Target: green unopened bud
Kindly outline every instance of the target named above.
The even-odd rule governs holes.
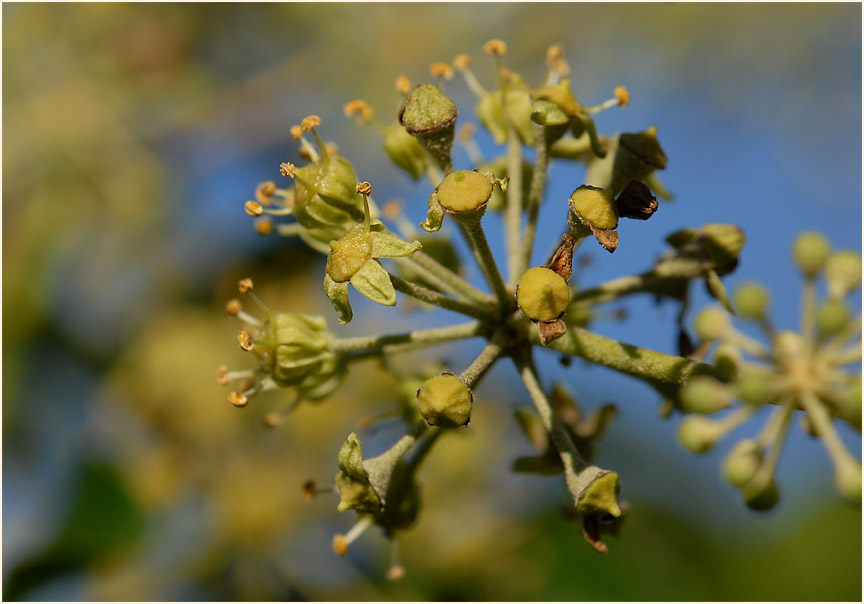
[[[456,376],[450,373],[445,373],[425,380],[417,392],[418,403],[421,415],[430,425],[445,428],[453,428],[466,425],[470,420],[470,416],[473,404],[473,395],[467,385]]]
[[[618,474],[613,472],[605,472],[591,482],[580,494],[577,509],[580,513],[587,515],[599,515],[604,516],[608,515],[616,518],[621,516],[622,512],[617,499],[620,489],[620,480]]]
[[[532,105],[531,112],[531,120],[540,125],[548,127],[563,126],[565,127],[562,133],[566,130],[566,126],[569,124],[571,117],[566,114],[559,106],[552,102],[547,100],[538,100]]]
[[[535,267],[528,270],[520,279],[517,289],[517,303],[528,318],[537,321],[548,322],[559,318],[567,307],[570,297],[570,290],[566,281],[557,273],[546,267]]]
[[[614,197],[611,190],[587,185],[582,185],[573,192],[569,199],[570,209],[583,221],[589,223],[595,228],[607,230],[615,229],[618,224],[618,215]]]
[[[693,324],[694,331],[703,341],[711,341],[723,338],[724,336],[728,334],[731,327],[729,316],[722,308],[715,306],[709,306],[700,311],[696,317]]]
[[[732,484],[738,487],[742,487],[752,480],[762,462],[763,457],[761,449],[755,441],[751,439],[743,439],[737,443],[728,454],[724,460],[723,465],[723,471],[727,480]]]
[[[830,243],[822,233],[813,231],[801,233],[797,236],[793,244],[792,252],[794,260],[803,274],[809,277],[815,276],[822,268],[830,253]]]
[[[707,418],[700,416],[688,416],[681,421],[678,427],[678,439],[685,448],[694,453],[704,453],[714,446],[724,433],[723,427]]]
[[[741,316],[753,319],[760,319],[764,317],[769,303],[769,295],[767,291],[761,284],[754,282],[747,282],[740,285],[735,292],[734,303],[734,307]]]
[[[679,396],[682,409],[688,412],[703,414],[711,414],[729,407],[730,394],[726,386],[710,376],[695,376],[682,386]]]
[[[701,248],[707,259],[716,267],[724,267],[736,261],[746,241],[744,233],[738,226],[730,224],[709,224],[700,229],[699,239]]]
[[[415,137],[408,133],[405,128],[395,121],[385,131],[383,142],[384,150],[392,162],[398,167],[406,172],[415,180],[421,176],[425,169],[425,152]]]
[[[435,158],[441,168],[445,169],[452,165],[450,156],[458,111],[452,100],[437,86],[427,83],[423,83],[414,88],[407,96],[398,114],[399,123]]]
[[[758,511],[766,511],[771,509],[776,506],[779,501],[780,495],[779,490],[773,478],[764,484],[755,484],[751,482],[743,487],[743,494],[746,505],[752,509]]]
[[[325,331],[326,324],[322,318],[290,313],[276,313],[255,336],[255,343],[251,350],[258,360],[262,368],[269,373],[275,382],[281,386],[289,386],[298,384],[311,374],[320,369],[325,360],[332,355],[329,349],[330,338]]]
[[[846,459],[835,467],[835,484],[837,489],[843,496],[852,501],[860,502],[862,498],[862,468],[861,463],[856,460],[850,459]]]
[[[372,245],[370,234],[364,230],[356,230],[337,240],[330,243],[331,251],[328,257],[325,270],[326,274],[337,283],[342,283],[350,280],[371,257]]]
[[[493,190],[493,184],[487,176],[471,170],[458,170],[447,175],[437,188],[437,194],[438,202],[448,211],[452,213],[470,212],[483,207],[489,199]]]
[[[840,298],[853,291],[861,285],[862,265],[861,257],[857,252],[849,251],[839,251],[830,255],[825,264],[825,274],[830,298]]]
[[[736,390],[739,398],[752,405],[756,406],[771,403],[777,398],[777,392],[772,374],[764,371],[748,369],[740,372],[737,376],[735,382]]]
[[[838,299],[828,301],[819,307],[816,314],[816,321],[820,334],[824,336],[830,336],[839,333],[848,324],[851,317],[850,312],[846,304]]]
[[[852,424],[860,429],[862,424],[862,383],[861,376],[858,375],[846,386],[837,401],[838,410],[841,416]]]
[[[730,343],[724,343],[718,345],[714,352],[713,363],[717,370],[720,377],[727,381],[731,381],[735,376],[741,364],[742,360],[740,352],[736,346]]]

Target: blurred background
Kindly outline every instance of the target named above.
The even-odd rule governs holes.
[[[250,276],[271,308],[323,314],[340,335],[363,335],[459,320],[446,312],[419,314],[357,302],[355,323],[340,329],[319,284],[324,259],[293,239],[257,236],[242,207],[260,180],[279,179],[278,164],[299,158],[288,128],[312,112],[325,120],[320,130],[375,188],[376,199],[402,198],[413,223],[424,217],[429,185],[412,182],[386,161],[376,132],[359,128],[341,114],[346,100],[365,97],[386,123],[399,103],[391,83],[399,73],[421,82],[432,63],[470,52],[478,78],[491,85],[491,62],[480,47],[493,36],[509,43],[508,65],[539,84],[547,46],[563,43],[577,97],[587,106],[607,99],[616,85],[627,85],[632,104],[597,116],[598,130],[608,134],[656,126],[670,162],[662,177],[675,196],[648,224],[623,223],[614,257],[596,247],[579,282],[589,285],[647,269],[670,231],[711,222],[737,222],[749,237],[739,267],[726,284],[762,280],[773,292],[773,321],[783,329],[797,327],[801,282],[789,259],[789,245],[799,230],[820,229],[840,248],[861,250],[861,6],[857,4],[105,4],[6,4],[3,9],[3,596],[8,600],[861,600],[861,510],[841,502],[831,483],[831,466],[820,444],[794,430],[779,467],[781,506],[767,514],[749,511],[717,473],[725,447],[699,458],[683,451],[674,438],[676,422],[659,419],[657,394],[640,383],[579,362],[564,370],[552,354],[541,358],[544,381],[564,380],[588,409],[613,400],[621,410],[595,461],[620,473],[632,514],[604,557],[583,543],[579,526],[562,519],[563,481],[509,473],[512,460],[531,451],[509,416],[526,399],[508,363],[501,363],[483,383],[471,428],[442,441],[421,472],[426,503],[417,526],[401,540],[400,555],[409,575],[398,585],[384,581],[389,552],[385,539],[370,530],[343,559],[331,552],[330,537],[351,527],[353,514],[337,514],[334,496],[304,503],[299,487],[307,478],[330,481],[339,445],[363,416],[394,405],[400,384],[371,361],[357,367],[346,386],[320,405],[301,405],[276,431],[263,428],[261,418],[291,401],[286,391],[259,396],[246,410],[231,408],[213,377],[217,366],[249,364],[233,340],[239,325],[222,311],[239,278]],[[630,318],[597,322],[596,331],[641,346],[674,353],[676,308],[646,299],[619,304]],[[581,181],[578,167],[553,165],[546,205],[560,204]],[[360,434],[371,450],[385,448],[405,429],[392,421]],[[543,210],[536,262],[562,228],[562,214]],[[460,122],[473,120],[473,98],[458,77],[445,87],[461,109]],[[465,367],[481,344],[440,349],[451,367]],[[500,221],[491,216],[487,230],[494,248],[502,245]],[[694,309],[709,302],[701,288],[694,288]],[[491,156],[490,138],[480,133],[480,146]],[[458,150],[456,167],[468,167],[464,151]],[[843,433],[859,449],[860,434]]]

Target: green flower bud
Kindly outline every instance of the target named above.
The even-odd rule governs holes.
[[[771,509],[776,506],[779,501],[780,495],[778,488],[772,477],[765,485],[759,484],[749,483],[743,487],[743,494],[746,505],[752,509],[758,511],[766,511]]]
[[[724,267],[737,260],[746,240],[744,233],[738,226],[730,224],[711,224],[701,227],[699,236],[700,246],[707,259],[717,268]]]
[[[372,243],[370,233],[361,229],[352,232],[337,240],[330,243],[331,251],[328,256],[325,271],[335,283],[342,283],[349,281],[371,257],[372,249]]]
[[[693,325],[694,332],[704,341],[711,341],[723,338],[729,332],[731,325],[728,314],[722,308],[715,306],[709,306],[700,311],[695,318]]]
[[[707,418],[700,416],[687,416],[680,423],[678,427],[678,439],[685,448],[694,453],[703,453],[709,450],[723,436],[724,432],[722,427]]]
[[[398,121],[435,159],[441,168],[445,169],[452,165],[451,152],[458,110],[452,100],[437,86],[427,83],[423,83],[414,88],[408,95],[399,112]]]
[[[470,420],[470,416],[473,404],[473,394],[465,383],[456,376],[450,373],[445,373],[425,380],[417,392],[418,403],[421,415],[430,425],[445,428],[454,428],[466,425]]]
[[[756,406],[771,403],[777,398],[777,392],[774,383],[773,375],[764,371],[749,369],[744,369],[737,376],[735,382],[736,390],[739,398],[752,405]]]
[[[741,316],[752,319],[760,319],[764,317],[769,303],[769,295],[767,291],[761,284],[754,282],[745,282],[738,287],[735,293],[734,301],[734,305],[737,311]]]
[[[582,185],[573,192],[569,199],[570,208],[580,219],[598,229],[611,230],[616,228],[618,224],[618,218],[617,209],[612,191],[608,189],[603,189],[589,185]]]
[[[444,209],[452,213],[470,212],[483,207],[489,199],[493,190],[493,184],[487,176],[471,170],[458,170],[447,175],[437,188],[437,199]]]
[[[841,416],[852,424],[860,429],[862,422],[862,382],[861,377],[859,374],[847,385],[837,400],[837,404],[838,410]]]
[[[825,264],[825,274],[830,298],[840,298],[853,291],[861,285],[862,263],[860,255],[852,251],[839,251],[830,255]]]
[[[617,497],[620,491],[620,480],[618,474],[613,472],[605,472],[591,482],[580,494],[577,509],[580,513],[587,515],[599,515],[604,516],[608,515],[616,518],[621,516],[622,511],[618,503]]]
[[[819,307],[816,314],[816,321],[820,334],[824,336],[829,336],[837,334],[848,324],[851,317],[850,312],[846,304],[838,299],[828,301]]]
[[[393,122],[385,131],[383,142],[384,150],[392,162],[398,167],[406,172],[416,181],[421,176],[425,169],[426,156],[423,148],[414,136],[408,133],[406,129],[397,122]]]
[[[728,407],[730,397],[727,386],[708,376],[695,376],[680,388],[679,397],[682,409],[687,412],[703,414],[711,414]]]
[[[330,336],[325,332],[326,324],[323,318],[290,313],[276,313],[255,336],[255,342],[251,350],[258,360],[260,365],[280,387],[291,386],[299,384],[310,375],[321,369],[324,362],[334,356],[330,349]]]
[[[763,459],[762,452],[757,443],[751,439],[743,439],[737,443],[728,454],[724,460],[723,465],[723,471],[727,480],[735,486],[742,487],[752,480]]]
[[[731,381],[735,376],[742,362],[741,354],[737,347],[733,344],[724,342],[718,345],[714,352],[713,362],[721,378],[727,381]]]
[[[363,220],[364,216],[364,208],[363,197],[356,192],[357,179],[352,164],[344,158],[332,156],[296,170],[294,205],[294,212],[298,221],[313,239],[326,243],[339,238]]]
[[[862,468],[861,463],[855,460],[849,459],[837,465],[835,469],[835,485],[839,492],[845,497],[852,501],[860,502],[862,498]]]
[[[528,270],[521,278],[517,287],[517,301],[520,307],[527,317],[535,321],[547,322],[557,320],[567,307],[570,297],[570,290],[566,280],[557,273],[546,267],[535,267]]]
[[[793,244],[792,253],[795,262],[805,276],[812,277],[816,275],[822,268],[830,253],[830,244],[827,239],[822,233],[812,231],[802,233],[797,236]]]

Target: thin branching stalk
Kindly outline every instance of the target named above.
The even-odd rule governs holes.
[[[332,344],[333,350],[338,353],[387,354],[397,347],[401,351],[432,346],[479,336],[483,334],[486,328],[483,323],[476,321],[446,327],[415,331],[398,334],[336,339]]]
[[[451,298],[428,288],[407,281],[395,275],[390,274],[391,282],[396,290],[423,302],[427,303],[485,321],[492,321],[494,309]]]

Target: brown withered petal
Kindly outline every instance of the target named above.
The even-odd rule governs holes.
[[[593,549],[599,553],[604,554],[608,553],[608,546],[601,541],[600,525],[598,517],[594,515],[585,515],[583,518],[582,533],[587,542]]]
[[[565,281],[569,281],[572,275],[572,265],[575,241],[569,233],[565,233],[562,237],[562,243],[556,251],[548,266],[548,268],[562,277]]]
[[[590,226],[593,234],[602,247],[611,253],[613,253],[617,248],[619,236],[616,230],[599,229],[593,226]]]
[[[566,332],[566,326],[561,319],[549,322],[537,322],[541,344],[545,346],[564,335]]]
[[[650,218],[659,207],[657,200],[651,193],[650,188],[642,182],[637,180],[631,180],[616,199],[619,216],[623,218],[646,220]]]

